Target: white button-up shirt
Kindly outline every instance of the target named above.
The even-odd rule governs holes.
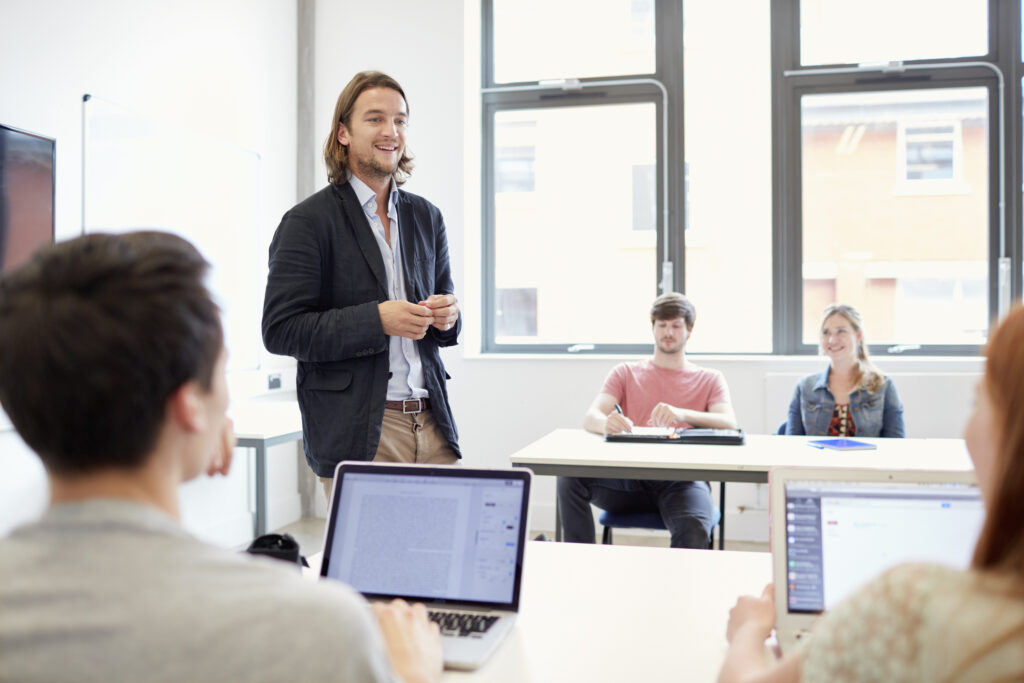
[[[390,221],[391,245],[386,238],[383,224],[377,214],[376,192],[352,174],[349,181],[368,220],[382,256],[386,273],[389,300],[406,300],[406,293],[401,251],[401,234],[397,209],[397,187],[392,179],[387,214]],[[414,340],[399,336],[391,336],[389,344],[390,370],[392,374],[387,386],[387,400],[427,397],[421,360]]]

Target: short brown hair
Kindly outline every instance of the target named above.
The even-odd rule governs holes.
[[[342,91],[337,100],[329,134],[324,145],[324,158],[328,173],[328,182],[335,184],[344,184],[349,178],[349,164],[348,147],[338,141],[338,123],[350,126],[352,113],[357,99],[364,91],[373,88],[387,88],[398,92],[406,103],[408,111],[408,100],[403,90],[396,80],[381,72],[375,71],[364,71],[355,75]],[[413,157],[406,148],[394,176],[395,184],[400,186],[410,178],[413,167]]]
[[[660,295],[653,303],[650,312],[652,327],[656,320],[673,320],[679,318],[683,319],[688,330],[692,330],[696,316],[695,309],[691,301],[681,293],[671,292]]]
[[[195,379],[203,389],[210,389],[223,342],[219,311],[202,281],[209,265],[192,245],[180,237],[161,232],[139,232],[119,235],[91,234],[42,249],[26,264],[0,279],[0,401],[23,440],[38,454],[49,471],[63,476],[83,474],[107,468],[133,468],[142,464],[153,448],[165,418],[167,399],[184,384]]]

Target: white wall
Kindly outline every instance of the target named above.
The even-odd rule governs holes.
[[[281,214],[295,202],[296,56],[296,4],[285,0],[180,0],[172,4],[145,0],[104,0],[98,3],[75,0],[0,1],[0,121],[57,139],[56,230],[58,241],[81,233],[82,96],[88,93],[121,105],[139,116],[262,154],[261,222],[252,233],[263,255]],[[37,459],[0,417],[0,534],[43,510],[47,494],[44,473]],[[226,501],[247,496],[245,459],[240,457],[241,465],[232,478],[183,489],[184,516],[190,528],[220,543],[231,544],[239,540],[225,529],[239,525],[248,513],[224,507]],[[233,377],[234,394],[252,393],[262,383],[250,377]],[[187,197],[168,197],[169,202],[187,201]],[[212,519],[217,508],[226,519]],[[262,302],[262,290],[252,294]],[[198,487],[205,495],[193,494]]]

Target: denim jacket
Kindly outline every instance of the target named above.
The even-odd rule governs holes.
[[[850,409],[858,437],[905,437],[903,406],[892,380],[887,376],[878,392],[872,393],[862,387],[850,393]],[[830,422],[835,406],[835,400],[828,387],[829,367],[820,373],[806,376],[797,383],[790,406],[786,427],[786,434],[827,435]]]

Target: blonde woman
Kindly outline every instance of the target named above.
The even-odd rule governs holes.
[[[822,372],[804,377],[797,383],[789,409],[785,433],[847,437],[905,437],[903,406],[893,382],[872,363],[868,356],[860,314],[851,305],[833,304],[825,309],[822,319],[820,343],[822,353],[829,357],[829,365]]]
[[[994,333],[988,346],[985,373],[976,390],[976,400],[964,434],[985,504],[986,516],[969,570],[959,571],[933,565],[917,564],[898,566],[870,582],[818,621],[810,638],[778,662],[765,661],[763,644],[774,625],[775,610],[770,589],[761,597],[742,597],[731,612],[726,635],[731,645],[718,681],[843,681],[927,681],[956,682],[1024,680],[1024,434],[1024,309],[1018,305]]]

